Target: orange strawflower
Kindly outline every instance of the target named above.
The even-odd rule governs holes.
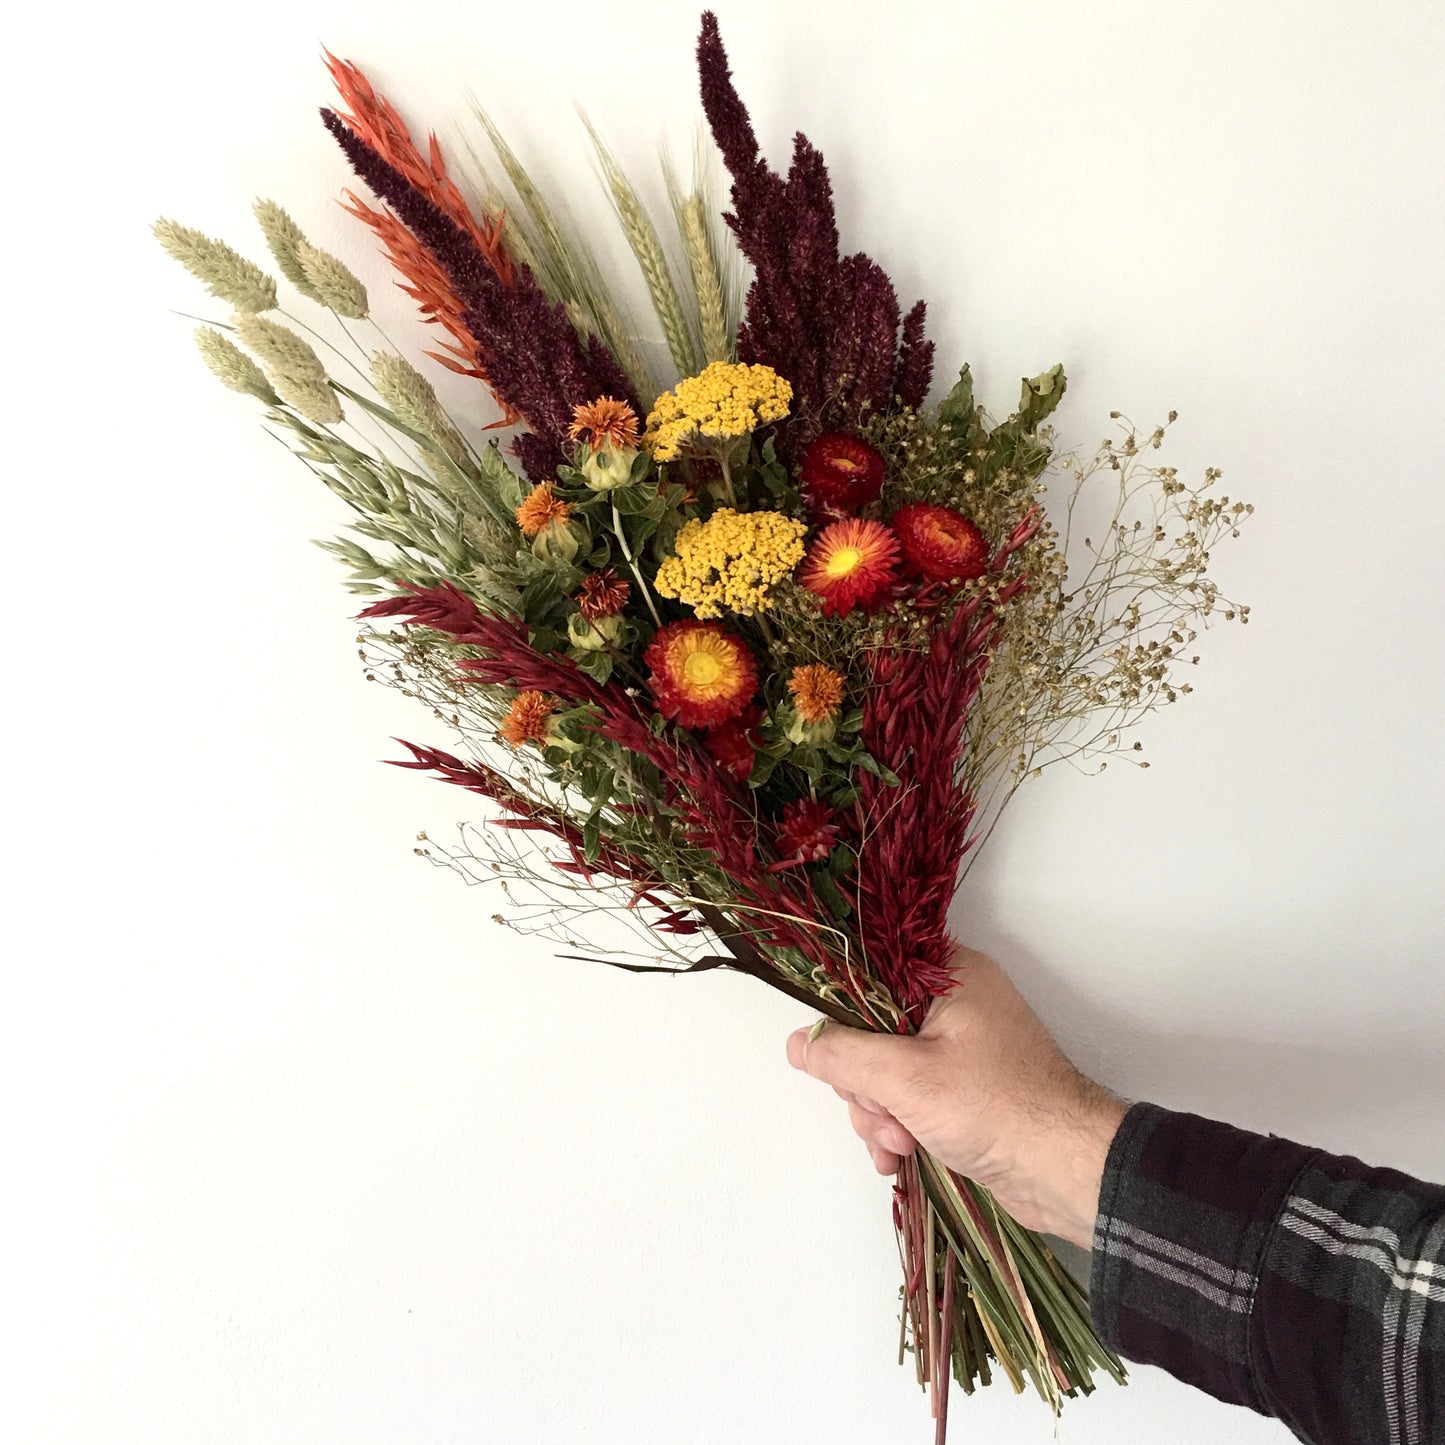
[[[845,679],[842,674],[823,664],[810,664],[793,667],[786,686],[794,700],[798,715],[804,723],[813,724],[822,722],[836,714],[840,709],[844,695]]]
[[[518,524],[524,536],[531,539],[536,536],[546,527],[557,522],[564,522],[571,516],[572,504],[556,497],[550,482],[543,482],[532,489],[515,511]]]
[[[528,690],[517,694],[499,728],[502,737],[512,748],[520,748],[528,743],[540,744],[546,741],[550,719],[554,709],[553,700],[540,691]]]
[[[689,728],[713,728],[745,712],[758,687],[754,660],[743,640],[717,623],[684,621],[663,626],[654,636],[643,657],[650,670],[649,685],[662,715]]]
[[[574,418],[569,430],[569,436],[575,441],[587,437],[590,450],[597,451],[606,440],[618,448],[637,447],[639,438],[638,419],[628,403],[604,396],[589,404],[579,404],[574,409]]]
[[[813,541],[798,579],[802,586],[823,599],[826,613],[845,614],[857,606],[869,607],[886,597],[895,579],[899,550],[897,540],[890,528],[878,521],[850,518],[829,524]]]

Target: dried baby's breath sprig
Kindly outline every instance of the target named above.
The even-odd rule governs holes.
[[[369,302],[365,286],[345,264],[332,254],[303,241],[296,245],[295,254],[315,299],[341,317],[349,319],[366,319],[369,313]]]
[[[1031,582],[1004,613],[1000,639],[983,689],[970,715],[964,773],[975,796],[992,804],[994,819],[1020,783],[1061,760],[1102,770],[1116,753],[1132,757],[1142,748],[1128,733],[1144,716],[1193,690],[1177,673],[1200,662],[1190,647],[1211,618],[1248,622],[1249,607],[1227,601],[1207,573],[1211,550],[1224,538],[1238,536],[1241,522],[1254,511],[1251,504],[1207,495],[1221,475],[1210,467],[1196,486],[1181,481],[1175,467],[1146,465],[1143,453],[1160,448],[1168,423],[1143,437],[1129,424],[1121,438],[1106,440],[1091,458],[1062,458],[1058,466],[1068,486],[1062,533],[1043,527],[1020,559]],[[1116,496],[1087,536],[1077,537],[1093,486],[1113,478]]]
[[[280,397],[308,420],[324,425],[334,424],[343,420],[343,412],[324,366],[311,346],[287,327],[260,316],[242,313],[234,321],[237,336],[260,360]]]
[[[298,255],[298,247],[307,244],[305,235],[289,213],[275,201],[258,197],[253,203],[253,212],[278,268],[288,281],[306,298],[320,303],[321,299],[308,276]]]
[[[202,326],[196,329],[194,336],[198,348],[207,366],[223,385],[236,392],[250,395],[269,405],[277,405],[279,398],[260,368],[220,332],[211,327]]]
[[[161,218],[152,225],[153,233],[163,248],[208,288],[210,294],[226,302],[242,313],[257,313],[272,309],[278,304],[275,280],[225,243],[168,218]]]

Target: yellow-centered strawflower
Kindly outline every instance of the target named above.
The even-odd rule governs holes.
[[[804,555],[805,524],[773,511],[742,512],[722,507],[704,522],[694,518],[685,523],[676,536],[673,555],[664,560],[655,577],[656,592],[692,606],[698,619],[718,618],[724,611],[747,616],[770,607],[772,589],[794,570]]]
[[[657,462],[675,460],[689,441],[705,448],[709,442],[723,442],[745,436],[764,424],[781,420],[789,411],[793,390],[788,382],[767,366],[716,362],[659,397],[647,419],[643,442]]]

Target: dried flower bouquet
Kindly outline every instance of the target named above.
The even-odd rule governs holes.
[[[961,873],[1019,785],[1049,764],[1137,750],[1129,725],[1182,692],[1188,645],[1211,615],[1244,618],[1206,575],[1210,549],[1250,510],[1145,460],[1164,437],[1123,423],[1091,459],[1057,458],[1046,422],[1065,391],[1059,366],[1025,382],[1017,412],[994,422],[975,403],[968,367],[938,404],[927,405],[934,361],[921,301],[904,314],[887,274],[865,254],[843,255],[823,157],[799,134],[786,175],[768,165],[733,83],[715,18],[704,14],[697,54],[703,109],[732,186],[726,215],[667,173],[672,214],[659,224],[594,132],[604,185],[645,280],[667,356],[666,375],[488,117],[473,199],[451,175],[435,136],[424,149],[355,65],[329,59],[344,105],[321,115],[371,198],[347,192],[345,207],[371,230],[442,343],[431,359],[490,391],[505,450],[473,416],[449,416],[426,378],[371,327],[367,289],[340,259],[312,246],[281,206],[258,201],[255,212],[276,267],[328,334],[280,310],[278,281],[225,244],[169,220],[156,223],[160,242],[234,312],[196,334],[204,360],[225,384],[262,402],[269,424],[355,514],[350,536],[327,543],[363,595],[368,674],[423,700],[458,739],[452,751],[410,742],[403,766],[425,770],[490,800],[495,817],[418,851],[475,879],[502,879],[513,922],[636,971],[740,970],[850,1026],[907,1032],[953,983],[946,917]],[[1081,1291],[1039,1238],[1012,1221],[985,1192],[922,1151],[903,1166],[893,1208],[903,1267],[901,1331],[944,1437],[950,1379],[970,1391],[998,1370],[1018,1390],[1030,1382],[1051,1408],[1123,1368],[1094,1335]],[[586,936],[599,908],[636,929],[636,949],[618,956]],[[1090,538],[1073,536],[1077,499],[1098,480],[1109,504]]]

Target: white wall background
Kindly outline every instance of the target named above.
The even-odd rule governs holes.
[[[570,102],[583,100],[631,168],[645,170],[664,131],[688,150],[695,10],[654,0],[497,7],[449,0],[255,0],[247,6],[158,5],[33,13],[7,47],[7,608],[11,843],[4,1029],[5,1157],[0,1436],[23,1445],[799,1442],[930,1440],[925,1404],[893,1363],[896,1266],[885,1193],[831,1096],[788,1071],[781,1043],[802,1012],[742,980],[638,981],[562,962],[487,922],[494,903],[411,857],[413,832],[467,816],[465,796],[375,763],[429,721],[360,677],[337,569],[306,541],[340,525],[339,510],[204,373],[172,308],[207,310],[199,290],[152,247],[146,224],[166,211],[260,253],[248,201],[270,193],[367,274],[393,332],[418,337],[369,242],[331,203],[347,175],[313,111],[329,99],[318,43],[360,61],[417,125],[451,131],[474,87],[538,170],[565,184],[608,237]],[[725,38],[770,154],[802,126],[830,158],[848,243],[878,255],[909,297],[926,294],[944,367],[970,357],[993,405],[1011,401],[1018,377],[1063,359],[1073,380],[1062,431],[1092,443],[1114,406],[1147,423],[1178,406],[1174,459],[1218,466],[1259,514],[1217,564],[1256,620],[1210,635],[1195,697],[1147,728],[1152,770],[1052,778],[1020,802],[957,906],[962,935],[996,950],[1083,1062],[1118,1089],[1445,1178],[1442,932],[1441,377],[1445,372],[1445,15],[1430,2],[901,4],[720,2]],[[1283,1440],[1286,1433],[1148,1372],[1067,1410],[1061,1440],[1186,1445]],[[955,1405],[958,1440],[1050,1440],[1041,1407],[993,1392]]]

